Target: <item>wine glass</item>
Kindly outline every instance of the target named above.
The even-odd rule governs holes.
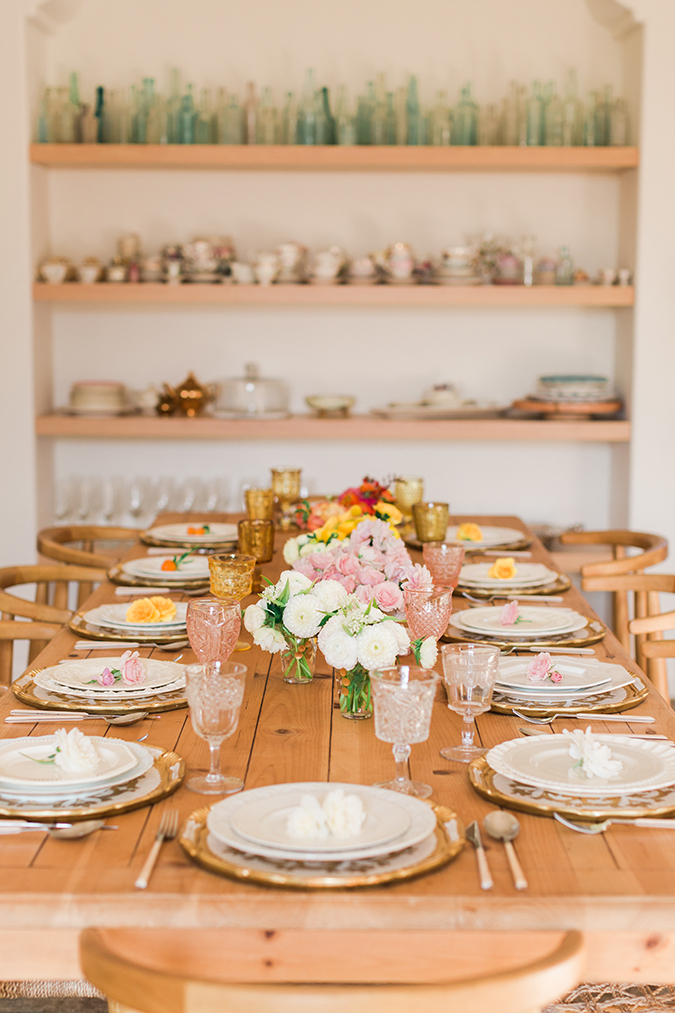
[[[396,774],[392,780],[378,783],[377,786],[405,793],[420,798],[428,798],[432,793],[432,787],[422,782],[410,780],[407,774],[407,763],[411,750],[411,745],[425,741],[428,737],[433,704],[440,676],[434,671],[413,666],[404,665],[371,672],[376,737],[382,741],[391,743],[396,766]]]
[[[201,664],[218,661],[222,663],[227,662],[235,648],[241,627],[241,611],[238,603],[229,604],[212,597],[204,597],[188,601],[186,620],[188,638],[191,647]]]
[[[425,639],[432,636],[437,642],[447,629],[452,611],[452,588],[435,585],[431,588],[420,590],[404,589],[403,593],[405,613],[410,640]]]
[[[441,650],[443,667],[443,676],[447,691],[448,707],[463,716],[462,743],[457,747],[444,747],[439,753],[446,759],[462,762],[467,762],[486,753],[486,749],[474,745],[475,716],[490,709],[495,680],[497,676],[500,648],[473,644],[444,645]]]
[[[271,472],[272,478],[272,487],[280,506],[281,512],[280,526],[282,530],[287,530],[292,526],[291,507],[300,497],[301,483],[301,469],[285,468],[272,468]]]
[[[448,542],[425,542],[423,546],[423,559],[436,584],[456,589],[465,555],[465,547]]]
[[[422,500],[424,492],[424,481],[422,477],[408,476],[400,476],[395,479],[395,499],[396,505],[403,515],[406,524],[411,524],[413,517],[412,509],[414,504]]]
[[[211,594],[222,601],[229,603],[238,603],[252,592],[254,570],[256,565],[256,556],[240,553],[216,553],[209,556],[210,584]],[[249,649],[251,645],[245,641],[237,640],[235,650],[244,651]]]
[[[244,783],[240,778],[223,776],[220,769],[220,752],[223,741],[233,735],[237,728],[244,692],[246,666],[236,663],[215,661],[204,664],[186,666],[187,695],[192,725],[196,734],[207,742],[210,750],[210,767],[208,773],[198,773],[189,778],[185,785],[191,790],[203,794],[229,794],[242,790]]]

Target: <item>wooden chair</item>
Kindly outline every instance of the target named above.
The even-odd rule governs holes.
[[[22,636],[7,636],[0,640],[0,682],[10,682],[13,651],[13,641],[17,639],[29,639],[31,643],[28,659],[30,663],[44,647],[55,631],[70,618],[72,613],[68,608],[69,584],[92,586],[92,582],[101,582],[106,579],[106,571],[85,567],[50,565],[8,567],[0,569],[0,620],[9,621],[18,617],[49,626],[45,636],[36,638],[21,630],[14,630]],[[10,593],[5,589],[36,584],[35,599],[30,600]],[[30,625],[25,623],[17,623],[16,627]]]
[[[78,526],[61,526],[43,529],[38,533],[37,546],[40,555],[50,560],[73,565],[108,569],[120,559],[125,549],[138,540],[140,529],[133,528],[82,525]],[[78,598],[78,607],[91,594],[92,588],[91,583],[83,582],[80,587]],[[110,552],[95,552],[97,542],[123,543]]]
[[[606,545],[612,547],[614,559],[607,561],[584,564],[581,569],[581,590],[609,591],[613,590],[595,578],[612,577],[642,573],[645,569],[661,562],[668,556],[668,541],[659,535],[621,530],[566,532],[559,537],[564,544],[587,545]],[[613,591],[613,630],[623,647],[630,652],[631,646],[629,628],[629,589]],[[629,556],[626,551],[630,548],[638,548],[641,552]],[[589,578],[594,578],[592,585]]]
[[[410,932],[382,930],[327,931],[163,930],[86,929],[80,937],[80,958],[85,977],[108,997],[111,1010],[128,1007],[148,1013],[292,1013],[309,1009],[329,1013],[495,1013],[523,1013],[539,1009],[576,985],[582,977],[583,939],[580,933],[526,933],[534,948],[513,946],[511,933]],[[457,948],[469,958],[464,962],[458,958]]]
[[[7,620],[0,620],[0,685],[7,686],[11,683],[13,660],[13,649],[15,641],[29,640],[33,644],[37,642],[40,649],[61,629],[61,625],[38,622]]]

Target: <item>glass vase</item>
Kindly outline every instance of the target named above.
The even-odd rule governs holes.
[[[340,710],[342,717],[352,720],[363,720],[371,718],[373,713],[372,704],[370,674],[359,663],[351,671],[340,669],[340,689],[339,696]]]
[[[313,679],[317,648],[317,638],[297,638],[286,632],[285,636],[287,647],[280,652],[281,663],[284,681],[291,684],[304,684],[309,682]]]

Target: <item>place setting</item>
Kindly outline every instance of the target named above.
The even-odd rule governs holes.
[[[209,564],[207,555],[195,554],[194,548],[183,551],[177,550],[173,555],[159,556],[143,556],[115,564],[108,572],[109,579],[116,585],[156,587],[160,582],[170,587],[190,589],[205,587],[209,581]]]
[[[68,623],[68,628],[79,636],[96,641],[161,645],[170,648],[172,644],[182,644],[187,636],[187,602],[175,602],[162,594],[133,599],[130,603],[108,603],[86,610],[77,610]]]
[[[570,578],[540,563],[523,562],[512,557],[498,558],[491,562],[464,563],[460,571],[457,590],[470,600],[474,598],[491,599],[496,597],[554,595],[568,590],[571,585]]]
[[[236,524],[210,521],[201,523],[196,521],[157,525],[141,533],[140,540],[144,545],[156,547],[181,548],[192,548],[235,549],[238,541],[238,532]]]
[[[535,646],[584,646],[596,643],[604,638],[606,630],[600,622],[589,618],[569,608],[551,606],[521,605],[515,600],[509,600],[502,606],[493,605],[475,606],[453,613],[443,639],[482,642],[505,649],[514,649]]]
[[[482,525],[472,522],[464,522],[460,524],[448,524],[444,534],[439,532],[437,540],[464,546],[467,553],[481,552],[485,550],[507,550],[520,551],[529,549],[532,540],[518,529],[500,526]],[[411,547],[421,549],[424,541],[419,536],[420,532],[413,528],[409,528],[403,535],[405,543]],[[413,518],[415,513],[413,509]]]

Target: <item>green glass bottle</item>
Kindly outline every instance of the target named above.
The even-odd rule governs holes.
[[[418,96],[417,78],[412,74],[409,79],[406,107],[407,121],[407,145],[419,145],[424,143],[423,138],[423,129],[421,121],[421,114]]]
[[[467,83],[461,90],[459,102],[455,108],[453,120],[452,135],[452,144],[467,146],[476,144],[477,136],[477,106],[471,95],[471,84]]]
[[[539,82],[535,81],[532,86],[531,94],[527,101],[526,109],[527,125],[527,146],[539,146],[543,143],[544,135],[544,111],[541,94],[541,90]]]

